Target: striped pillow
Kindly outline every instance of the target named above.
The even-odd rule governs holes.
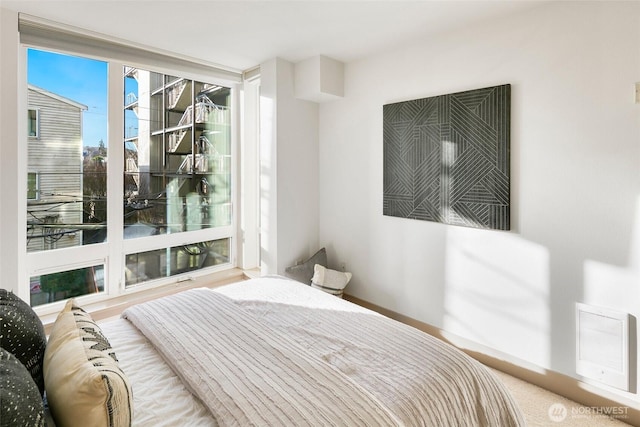
[[[342,272],[329,269],[321,265],[317,264],[314,267],[314,273],[311,285],[312,287],[342,298],[344,289],[352,277],[352,274],[348,272]]]
[[[126,427],[131,425],[133,404],[131,388],[127,378],[120,368],[113,349],[99,327],[87,312],[75,304],[75,300],[69,300],[57,318],[49,338],[44,359],[44,375],[47,398],[52,415],[57,425],[68,426],[90,426]]]

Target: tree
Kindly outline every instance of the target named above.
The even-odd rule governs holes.
[[[104,227],[93,230],[87,230],[83,232],[83,244],[103,242],[106,237],[106,225],[107,205],[106,201],[107,191],[107,150],[103,140],[100,140],[97,149],[88,149],[83,164],[83,222],[89,224],[103,224]]]
[[[87,283],[87,273],[86,269],[78,269],[45,275],[40,277],[40,284],[42,291],[48,293],[50,302],[66,298],[71,298],[89,293],[89,287]]]

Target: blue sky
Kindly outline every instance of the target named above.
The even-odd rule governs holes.
[[[107,63],[102,61],[65,55],[33,49],[28,49],[28,66],[27,79],[29,83],[87,106],[88,110],[83,113],[83,146],[97,146],[102,139],[107,146]]]

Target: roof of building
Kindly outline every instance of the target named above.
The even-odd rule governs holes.
[[[47,96],[68,104],[78,108],[82,110],[88,110],[87,106],[71,99],[55,93],[46,90],[31,84],[28,84],[28,89],[42,94],[43,95]]]

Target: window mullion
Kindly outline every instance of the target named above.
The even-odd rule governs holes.
[[[107,239],[109,250],[106,272],[106,279],[104,283],[108,283],[106,291],[109,295],[118,295],[124,291],[124,283],[123,276],[124,266],[123,243],[123,211],[122,194],[124,182],[124,147],[123,143],[124,123],[123,111],[124,99],[124,89],[123,74],[124,64],[114,61],[110,61],[108,71],[108,114],[109,118],[108,131],[107,191]]]
[[[218,227],[171,234],[167,234],[129,239],[125,240],[123,244],[123,253],[128,254],[152,250],[165,247],[177,246],[205,240],[213,240],[222,239],[234,236],[234,226],[227,226],[225,227]]]

